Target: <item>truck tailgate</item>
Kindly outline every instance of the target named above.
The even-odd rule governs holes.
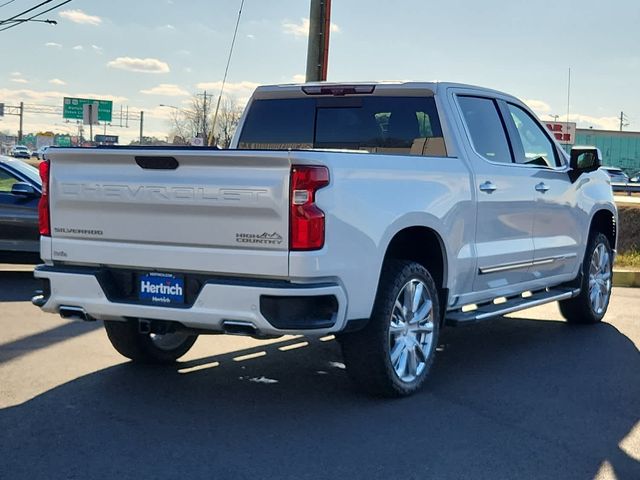
[[[156,269],[175,269],[249,275],[287,276],[288,272],[288,209],[290,161],[288,152],[252,152],[230,151],[117,149],[57,149],[51,152],[50,200],[52,237],[51,254],[53,260],[74,263]]]

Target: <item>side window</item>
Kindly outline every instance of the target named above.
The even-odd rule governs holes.
[[[558,164],[557,153],[553,144],[540,125],[523,109],[513,104],[508,104],[509,111],[516,128],[522,144],[524,155],[516,155],[516,163],[531,165],[544,166],[555,168]]]
[[[512,163],[512,157],[504,127],[494,100],[485,98],[466,96],[459,96],[458,101],[468,128],[474,148],[481,155],[487,159],[494,162]]]
[[[13,185],[19,182],[19,180],[0,168],[0,193],[10,193]]]

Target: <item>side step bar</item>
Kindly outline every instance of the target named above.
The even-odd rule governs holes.
[[[580,289],[553,288],[533,292],[531,296],[527,297],[517,296],[508,298],[506,302],[498,304],[490,303],[479,305],[477,309],[464,312],[459,310],[448,312],[445,320],[447,325],[452,326],[458,326],[476,323],[517,311],[541,305],[555,301],[563,300],[575,297],[580,293]]]

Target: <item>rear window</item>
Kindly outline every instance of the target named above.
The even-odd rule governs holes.
[[[412,97],[372,96],[368,97],[335,97],[257,100],[252,103],[243,127],[237,148],[278,150],[295,149],[339,149],[362,150],[374,153],[390,153],[435,156],[447,156],[435,104],[434,97]]]

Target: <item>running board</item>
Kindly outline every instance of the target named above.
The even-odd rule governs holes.
[[[448,312],[446,318],[446,324],[450,326],[458,326],[476,323],[517,311],[541,305],[555,301],[564,300],[577,296],[580,292],[580,289],[554,288],[534,292],[528,297],[517,296],[508,298],[506,302],[497,304],[492,302],[480,305],[476,309],[464,312],[459,310]]]

